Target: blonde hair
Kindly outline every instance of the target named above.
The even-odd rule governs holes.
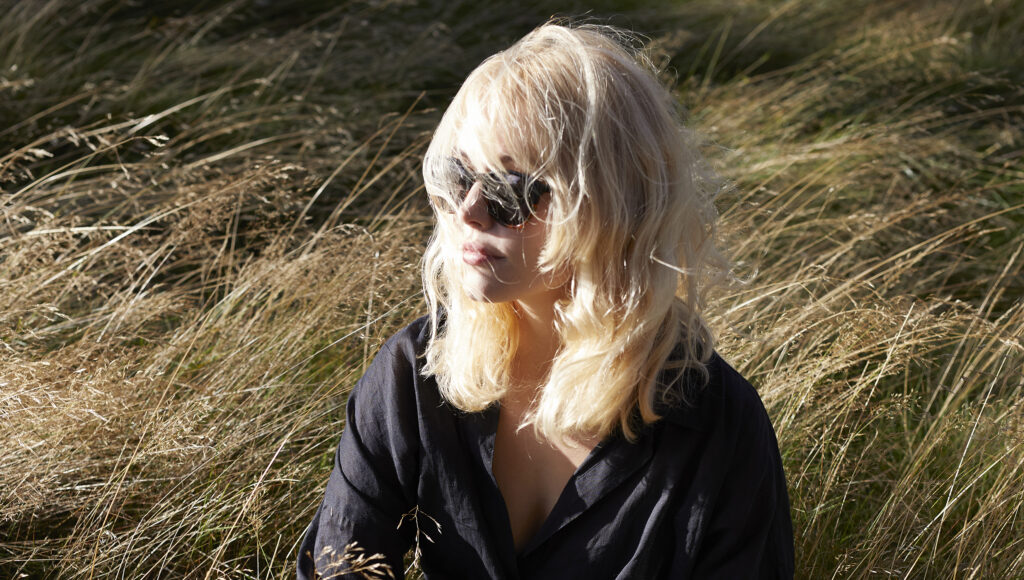
[[[547,238],[540,257],[540,272],[569,275],[569,295],[556,305],[556,329],[561,345],[527,420],[541,437],[560,440],[607,435],[618,428],[631,440],[640,424],[660,419],[655,407],[666,397],[679,396],[680,389],[659,388],[658,373],[665,365],[696,369],[706,377],[705,364],[712,356],[713,338],[702,315],[705,289],[715,273],[726,272],[728,264],[713,246],[716,189],[701,177],[701,159],[677,112],[678,104],[655,76],[650,62],[628,34],[610,27],[590,25],[572,27],[549,23],[537,28],[508,49],[488,58],[469,75],[439,124],[425,157],[423,173],[429,196],[455,202],[451,158],[460,156],[475,167],[493,170],[504,166],[498,150],[502,145],[520,170],[544,180],[551,188],[546,216]],[[439,219],[423,260],[423,283],[431,317],[431,338],[426,351],[425,373],[434,374],[444,399],[465,412],[481,411],[505,396],[517,343],[517,314],[513,304],[475,301],[462,290],[452,220]]]

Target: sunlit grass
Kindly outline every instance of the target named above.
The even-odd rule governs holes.
[[[551,5],[477,7],[473,4],[217,2],[193,12],[95,0],[85,2],[15,3],[0,15],[0,205],[0,571],[3,577],[279,577],[291,575],[298,540],[320,499],[343,418],[344,396],[387,336],[422,312],[417,261],[431,229],[416,166],[438,116],[467,70],[556,11]],[[792,499],[799,577],[1007,578],[1024,576],[1024,173],[1021,161],[1024,120],[1023,56],[1024,6],[1017,3],[792,2],[691,2],[676,6],[623,6],[613,21],[646,32],[706,144],[708,159],[734,186],[721,196],[723,242],[738,265],[738,281],[711,304],[721,352],[759,388],[779,435]]]

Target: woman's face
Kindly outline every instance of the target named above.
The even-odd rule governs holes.
[[[488,213],[487,202],[482,193],[483,183],[477,180],[468,190],[462,202],[450,216],[444,214],[440,219],[452,219],[456,234],[449,250],[461,274],[461,282],[468,295],[475,300],[494,302],[515,302],[527,308],[547,308],[564,295],[565,281],[539,271],[538,266],[549,228],[545,220],[550,194],[545,193],[534,207],[533,213],[521,227],[510,227],[498,222]],[[502,155],[506,171],[522,171],[508,155]],[[468,165],[471,175],[477,169]]]

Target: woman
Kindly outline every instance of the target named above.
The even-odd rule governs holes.
[[[299,578],[343,574],[352,561],[338,558],[353,543],[366,555],[379,553],[396,577],[402,577],[402,557],[414,543],[426,578],[772,578],[793,576],[792,536],[787,494],[775,435],[755,390],[713,351],[713,338],[701,314],[706,283],[727,265],[713,247],[714,198],[698,175],[699,159],[675,113],[675,103],[624,35],[610,28],[546,24],[473,70],[443,117],[424,159],[424,179],[438,222],[424,259],[424,286],[430,313],[389,339],[349,398],[347,423],[323,500],[300,549]]]

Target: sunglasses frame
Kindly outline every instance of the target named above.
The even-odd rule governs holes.
[[[521,172],[514,171],[478,173],[470,171],[460,159],[451,158],[451,170],[458,192],[456,205],[461,205],[469,191],[477,183],[481,183],[481,194],[486,204],[488,215],[496,222],[504,227],[515,229],[522,229],[533,214],[533,209],[540,200],[543,195],[550,192],[550,187],[544,181]]]

